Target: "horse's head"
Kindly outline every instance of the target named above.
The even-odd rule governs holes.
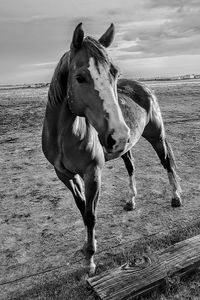
[[[115,153],[123,151],[130,137],[130,130],[125,122],[118,102],[117,89],[118,70],[110,60],[105,48],[111,44],[114,36],[114,27],[113,23],[98,41],[90,37],[84,37],[84,33],[82,29],[82,24],[80,24],[75,28],[70,50],[69,72],[68,91],[68,99],[70,108],[75,115],[81,116],[85,116],[98,133],[99,138],[101,143],[109,153]]]

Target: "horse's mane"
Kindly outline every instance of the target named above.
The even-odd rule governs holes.
[[[58,104],[62,103],[62,102],[65,98],[67,95],[67,88],[68,72],[68,68],[69,52],[66,52],[61,58],[55,69],[50,85],[48,95],[48,99],[51,107],[55,107]]]

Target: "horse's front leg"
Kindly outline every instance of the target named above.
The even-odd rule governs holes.
[[[94,262],[94,258],[93,257],[96,251],[96,246],[97,248],[95,237],[95,226],[96,218],[95,211],[99,195],[100,188],[101,184],[101,171],[99,167],[95,167],[91,166],[93,167],[88,168],[86,173],[84,177],[86,202],[84,217],[83,217],[87,232],[87,237],[86,242],[83,249],[84,255],[85,253],[87,267],[89,272],[89,275],[93,275],[95,272],[96,266]]]

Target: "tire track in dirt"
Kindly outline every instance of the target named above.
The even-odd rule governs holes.
[[[179,119],[176,120],[172,120],[166,121],[163,123],[168,124],[176,124],[180,123],[191,122],[200,121],[200,117],[196,118],[188,118],[177,120]]]

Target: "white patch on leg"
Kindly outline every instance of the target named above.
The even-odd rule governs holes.
[[[89,276],[94,276],[95,274],[96,268],[96,264],[94,262],[93,255],[88,261],[86,258],[86,267],[88,268],[88,272]]]
[[[168,172],[168,176],[172,192],[172,199],[173,197],[175,199],[180,198],[181,188],[179,184],[178,183],[178,187],[177,188],[177,183],[175,183],[174,174],[173,176],[172,172]]]
[[[129,192],[130,198],[128,202],[128,203],[132,203],[134,209],[135,207],[135,198],[137,194],[135,179],[134,174],[133,176],[129,176]]]
[[[127,126],[125,122],[117,99],[117,95],[116,86],[114,87],[111,85],[109,75],[109,65],[98,64],[98,70],[97,68],[93,57],[90,57],[89,62],[89,66],[88,71],[89,69],[91,77],[93,80],[94,84],[94,88],[98,91],[99,95],[103,102],[103,107],[105,112],[108,113],[109,117],[109,125],[111,129],[115,129],[113,134],[113,138],[117,141],[121,140],[120,139],[125,137],[130,134],[130,130],[128,126]]]
[[[96,266],[94,262],[94,255],[90,255],[92,254],[88,253],[88,249],[89,239],[87,234],[86,238],[82,251],[85,257],[86,263],[86,268],[88,272],[89,276],[93,276],[95,274]],[[97,247],[97,241],[95,238],[93,242],[94,244],[94,250],[96,253]]]

